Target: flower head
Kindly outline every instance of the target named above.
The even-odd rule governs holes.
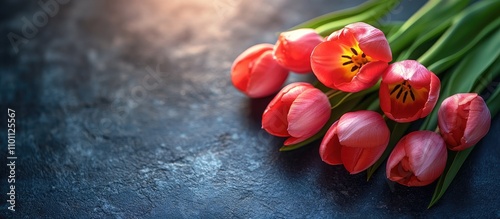
[[[422,186],[430,184],[438,178],[443,172],[446,165],[447,153],[445,143],[439,134],[429,131],[416,131],[407,135],[400,140],[395,147],[388,158],[386,172],[387,177],[391,180],[407,186]]]
[[[426,116],[431,112],[435,105],[439,96],[440,85],[440,81],[438,77],[418,62],[413,60],[406,60],[391,64],[386,70],[383,76],[379,91],[380,105],[386,116],[397,122],[411,122]]]
[[[313,51],[311,55],[311,66],[314,73],[320,82],[329,87],[347,92],[357,92],[368,88],[374,85],[378,80],[387,66],[392,59],[392,54],[387,40],[383,32],[376,28],[365,23],[358,22],[346,26],[342,29],[331,34],[326,41],[319,44]]]
[[[460,94],[456,94],[445,99],[442,103],[438,113],[438,123],[440,132],[450,150],[458,151],[466,149],[476,144],[487,134],[490,127],[491,119],[490,112],[482,97],[475,93],[462,93]]]
[[[273,44],[259,44],[249,48],[237,57],[234,62],[231,69],[231,77],[233,85],[239,90],[244,93],[249,97],[256,98],[268,96],[278,91],[285,81],[288,76],[289,72],[275,61],[272,54],[273,48]]]
[[[307,73],[312,71],[311,67],[310,58],[311,54],[313,50],[319,43],[323,42],[323,38],[313,29],[307,28],[302,28],[304,29],[299,29],[281,33],[275,45],[273,55],[277,62],[284,67],[289,70],[298,73]]]
[[[296,82],[285,86],[274,98],[269,104],[263,114],[262,119],[262,128],[272,135],[283,137],[289,137],[284,144],[289,145],[303,141],[315,134],[325,125],[329,118],[331,113],[330,104],[326,95],[318,89],[307,83],[301,82]]]
[[[358,173],[365,170],[376,162],[380,157],[386,148],[389,141],[390,132],[384,120],[381,115],[375,112],[366,110],[345,113],[340,119],[333,124],[327,132],[321,143],[319,151],[323,161],[329,164],[334,165],[343,164],[348,171],[352,174]]]

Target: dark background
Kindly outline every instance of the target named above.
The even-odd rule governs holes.
[[[430,210],[426,209],[435,185],[419,188],[410,188],[387,182],[384,171],[378,171],[373,180],[367,182],[365,173],[351,175],[341,166],[329,166],[319,159],[317,142],[300,150],[284,153],[277,151],[284,139],[270,136],[260,128],[260,117],[270,98],[251,100],[232,87],[229,74],[232,61],[246,48],[261,42],[274,43],[279,32],[316,16],[363,2],[318,0],[304,1],[182,0],[160,1],[62,1],[53,15],[46,14],[36,1],[2,1],[0,29],[0,134],[1,138],[0,163],[0,218],[237,218],[372,217],[500,217],[498,180],[500,119],[494,118],[490,132],[473,152],[440,202]],[[7,107],[16,110],[16,212],[8,212],[7,194]],[[422,1],[406,0],[384,20],[404,20],[422,5]],[[7,39],[10,32],[25,38],[16,48]],[[36,32],[25,32],[26,22],[37,22]],[[290,81],[303,78],[293,76]]]

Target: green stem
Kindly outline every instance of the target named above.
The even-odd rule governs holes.
[[[342,91],[338,90],[332,90],[328,91],[327,93],[325,93],[329,99],[331,99],[336,96],[343,93]]]
[[[331,109],[333,109],[337,107],[341,104],[347,99],[351,96],[353,95],[353,93],[349,93],[341,99],[337,104],[331,107]]]

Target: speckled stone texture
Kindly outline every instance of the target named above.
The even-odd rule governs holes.
[[[408,188],[387,182],[384,171],[378,171],[373,180],[367,182],[365,173],[350,175],[340,166],[330,166],[320,161],[317,142],[297,151],[282,153],[277,151],[284,139],[272,137],[260,129],[260,117],[270,98],[251,100],[232,87],[229,76],[229,69],[235,57],[251,45],[263,42],[274,43],[278,33],[312,17],[360,3],[361,1],[331,1],[325,0],[297,1],[190,0],[152,1],[82,1],[60,0],[48,15],[36,1],[6,0],[0,9],[0,72],[0,167],[0,218],[297,218],[376,217],[477,217],[489,218],[500,217],[500,196],[499,183],[500,150],[498,138],[500,134],[500,120],[496,116],[489,134],[475,149],[444,197],[433,209],[426,209],[435,186]],[[7,169],[7,107],[16,110],[16,212],[7,211],[8,174]],[[404,1],[386,19],[405,19],[421,6],[421,1]],[[14,46],[9,41],[9,32],[24,37]],[[294,75],[290,80],[305,79]]]

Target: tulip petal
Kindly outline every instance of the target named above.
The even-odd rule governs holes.
[[[359,83],[364,84],[366,84],[368,88],[369,87],[373,86],[378,80],[388,65],[386,62],[378,61],[374,61],[366,64],[362,66],[359,72],[353,79],[353,81],[359,81]]]
[[[440,80],[435,74],[431,72],[430,77],[429,91],[427,96],[427,100],[424,106],[420,115],[420,119],[421,118],[425,117],[431,113],[435,106],[439,98],[440,90]]]
[[[320,145],[319,152],[321,159],[326,163],[332,165],[337,165],[342,164],[341,153],[341,149],[342,147],[339,142],[337,134],[337,129],[338,121],[336,121],[328,130],[323,138],[323,139]]]
[[[459,117],[457,112],[459,105],[459,100],[458,96],[454,95],[447,98],[442,102],[440,107],[438,111],[438,124],[442,137],[444,138],[448,145],[456,146],[460,144],[460,140],[463,135],[463,129],[460,128],[462,122]]]
[[[265,111],[262,117],[262,128],[269,133],[275,136],[284,137],[288,137],[289,135],[287,131],[288,124],[287,119],[287,113],[288,113],[287,109],[288,107],[282,105],[281,101],[277,101],[279,102],[273,106]]]
[[[258,58],[262,54],[267,51],[272,51],[274,46],[271,44],[259,44],[251,47],[246,50],[237,57],[233,63],[231,70],[231,77],[233,85],[239,90],[243,92],[247,91],[248,82],[250,75],[250,68],[253,64],[254,60]]]
[[[362,66],[358,73],[348,81],[342,82],[335,85],[338,89],[347,92],[358,92],[366,89],[376,84],[382,74],[384,70],[388,65],[386,62],[377,61],[373,62],[370,62]]]
[[[335,41],[340,44],[347,45],[356,45],[357,43],[356,39],[352,33],[352,32],[347,30],[346,28],[342,28],[342,29],[332,32],[326,39],[326,41]]]
[[[382,80],[382,82],[389,84],[402,82],[403,80],[411,81],[413,86],[417,88],[428,87],[430,80],[430,74],[431,72],[418,62],[413,60],[406,60],[394,63],[388,66],[385,71]]]
[[[488,132],[491,124],[491,116],[488,108],[482,97],[478,96],[470,102],[469,109],[469,116],[467,120],[467,124],[464,132],[464,136],[461,142],[464,148],[458,148],[459,150],[474,145],[480,141]]]
[[[288,132],[291,136],[296,137],[309,137],[317,133],[325,124],[328,120],[330,116],[331,112],[330,105],[329,101],[326,95],[318,89],[314,88],[310,88],[310,89],[303,91],[295,100],[291,106],[288,115]]]
[[[280,99],[283,103],[284,104],[290,107],[293,103],[303,92],[312,88],[315,88],[310,84],[302,82],[297,82],[299,83],[293,83],[294,86],[290,89],[288,91],[284,92],[282,98]]]
[[[456,94],[449,97],[444,100],[441,105],[438,112],[438,123],[442,137],[444,138],[450,150],[459,151],[464,150],[474,145],[482,139],[487,133],[489,129],[491,121],[491,116],[488,108],[482,98],[475,93],[464,93],[462,94]]]
[[[269,133],[273,135],[282,137],[286,137],[290,136],[287,131],[288,125],[288,120],[287,118],[290,107],[293,101],[303,90],[308,89],[312,87],[309,83],[297,82],[296,83],[292,83],[284,87],[271,101],[266,108],[263,114],[262,119],[262,128],[266,130]],[[286,96],[286,98],[283,97]],[[282,100],[285,99],[285,101]]]
[[[308,28],[299,29],[285,32],[281,33],[275,45],[273,53],[276,60],[279,64],[288,69],[297,73],[307,73],[312,71],[309,59],[314,48],[316,46],[324,40],[314,29]]]
[[[338,137],[341,144],[347,147],[356,147],[361,148],[378,147],[382,146],[385,148],[389,142],[390,132],[384,120],[381,115],[373,111],[362,110],[353,112],[346,113],[339,119],[339,123],[337,129]]]
[[[403,137],[398,143],[392,151],[387,161],[386,174],[387,178],[393,181],[398,181],[403,180],[406,176],[406,171],[401,168],[400,163],[407,155],[404,146],[398,146],[399,144],[403,144],[405,137]]]
[[[384,62],[388,62],[392,61],[392,55],[390,47],[388,42],[383,32],[376,28],[370,25],[361,22],[357,22],[346,26],[345,29],[351,32],[359,43],[359,47],[369,56],[370,56],[374,59],[379,60]]]
[[[440,176],[444,170],[446,163],[447,156],[446,147],[443,139],[436,133],[428,131],[422,131],[413,133],[417,133],[413,137],[407,139],[406,153],[408,154],[410,164],[414,174],[422,183],[426,182],[428,185]]]
[[[344,29],[340,29],[340,30],[335,31],[330,34],[330,35],[325,38],[326,41],[338,40],[339,38],[342,39],[340,36],[344,34],[345,30]]]
[[[350,81],[353,76],[353,74],[343,67],[342,62],[340,58],[347,47],[340,44],[336,41],[325,41],[327,42],[320,43],[313,51],[311,55],[311,66],[314,73],[317,78],[321,82],[326,86],[331,88],[338,89],[336,84]]]
[[[444,140],[435,132],[427,131],[415,131],[407,135],[400,140],[395,147],[388,158],[386,171],[387,177],[391,180],[407,186],[422,186],[430,184],[438,178],[443,172],[446,165],[447,156],[447,152]]]
[[[298,137],[300,138],[294,137],[293,136],[288,138],[287,138],[283,144],[285,146],[287,146],[299,143],[308,139],[311,136]]]
[[[251,73],[247,88],[247,93],[249,97],[253,97],[255,98],[267,96],[278,91],[285,81],[288,76],[288,71],[277,63],[274,59],[271,51],[266,51],[254,61],[253,66],[250,71]]]
[[[366,148],[361,148],[349,147],[345,146],[341,148],[341,158],[342,162],[347,170],[352,174],[356,174],[363,171],[367,169],[377,161],[383,153],[386,148],[386,145],[382,145],[382,146]]]

